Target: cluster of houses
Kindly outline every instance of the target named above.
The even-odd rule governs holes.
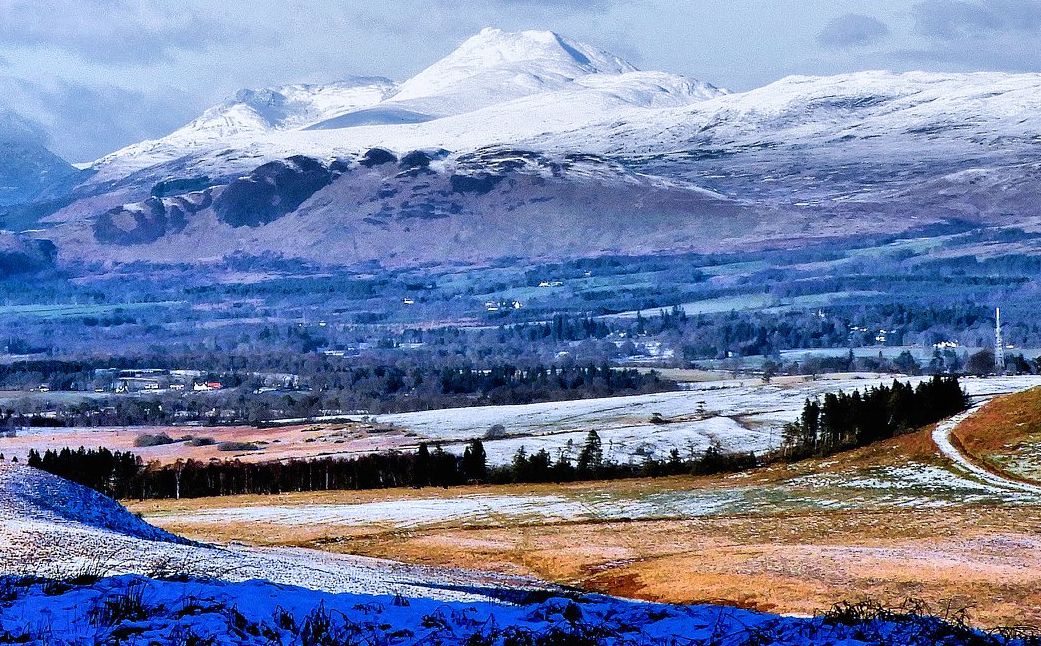
[[[522,308],[523,304],[516,300],[501,300],[499,301],[489,301],[485,302],[486,311],[490,312],[494,312],[512,310],[518,310]]]
[[[207,380],[201,371],[154,369],[121,370],[115,369],[97,369],[95,373],[95,382],[106,383],[110,385],[96,387],[96,392],[130,393],[168,391],[181,392],[185,391],[202,392],[221,390],[224,386],[220,381]]]

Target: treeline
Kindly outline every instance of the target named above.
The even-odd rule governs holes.
[[[132,452],[111,451],[104,447],[90,450],[80,447],[77,451],[66,447],[59,451],[48,450],[41,454],[35,450],[29,450],[27,465],[40,469],[86,486],[117,499],[126,499],[132,497],[139,490],[141,475],[144,469],[142,460]]]
[[[275,389],[263,387],[272,378],[261,373],[236,373],[214,377],[225,385],[225,391],[205,393],[179,392],[148,394],[132,398],[111,396],[49,406],[39,401],[12,402],[0,411],[0,429],[39,426],[164,425],[198,421],[207,424],[257,424],[273,419],[345,414],[361,411],[374,414],[486,405],[520,404],[642,394],[675,390],[678,384],[653,371],[644,372],[601,364],[524,367],[512,364],[497,364],[485,369],[469,366],[374,364],[340,361],[321,361],[322,370],[313,368],[298,379],[306,385]]]
[[[967,409],[968,399],[957,378],[935,376],[915,387],[895,380],[891,386],[884,385],[867,389],[863,394],[858,389],[849,394],[842,392],[825,394],[823,399],[807,399],[799,420],[784,426],[782,454],[786,459],[799,459],[816,455],[824,455],[871,444],[936,422]]]
[[[414,453],[391,452],[348,458],[324,458],[278,462],[247,463],[239,460],[181,461],[171,465],[147,464],[130,452],[112,452],[107,449],[49,450],[42,454],[30,450],[28,464],[97,490],[112,497],[124,499],[189,498],[245,494],[261,495],[330,490],[359,490],[404,487],[447,487],[468,484],[490,484],[564,482],[689,474],[700,475],[741,470],[756,466],[760,462],[753,453],[725,454],[713,447],[700,457],[684,460],[675,449],[666,460],[647,459],[638,464],[622,464],[604,459],[601,440],[594,430],[574,457],[562,454],[554,458],[544,449],[531,454],[520,448],[510,464],[489,467],[482,441],[471,440],[460,455],[422,443]]]

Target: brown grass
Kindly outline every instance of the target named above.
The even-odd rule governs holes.
[[[953,432],[953,436],[962,449],[971,457],[994,468],[998,468],[994,459],[999,454],[1012,454],[1024,448],[1024,443],[1041,441],[1041,388],[1034,388],[1029,390],[997,398],[984,405],[980,410],[960,424]]]
[[[683,477],[574,484],[344,492],[134,503],[130,506],[161,526],[197,539],[308,547],[429,565],[461,567],[532,576],[606,593],[667,602],[725,602],[750,608],[793,613],[812,613],[839,601],[869,597],[896,604],[911,596],[939,605],[945,600],[974,607],[971,615],[980,625],[1041,624],[1041,539],[1041,507],[959,507],[939,509],[899,509],[843,511],[811,510],[801,513],[765,513],[678,520],[546,522],[505,526],[476,525],[461,521],[407,530],[375,522],[359,526],[294,527],[259,523],[198,524],[179,522],[176,512],[256,505],[343,504],[475,494],[579,496],[596,492],[635,496],[651,492],[755,485],[772,486],[804,473],[842,472],[887,465],[940,460],[926,430],[832,458],[767,468],[741,475],[700,478]]]
[[[1033,538],[1041,531],[1041,508],[963,509],[816,513],[675,520],[564,523],[507,527],[429,527],[418,530],[367,527],[298,528],[241,523],[212,528],[168,527],[202,539],[239,540],[254,544],[301,546],[427,565],[459,567],[538,577],[598,592],[666,602],[724,602],[744,607],[783,612],[812,613],[842,599],[873,598],[896,604],[911,596],[937,605],[948,599],[973,607],[973,618],[982,625],[1041,624],[1041,543]]]
[[[989,402],[955,429],[954,434],[965,448],[976,453],[984,453],[1002,448],[1027,436],[1041,432],[1041,388],[1034,388],[1029,390],[997,398]]]
[[[112,450],[132,451],[146,461],[157,461],[166,465],[180,459],[194,459],[199,461],[237,459],[248,462],[310,458],[328,456],[347,457],[414,445],[416,440],[400,430],[389,430],[364,422],[333,424],[310,424],[261,429],[250,426],[189,427],[179,426],[56,429],[12,438],[0,438],[0,452],[25,458],[30,448],[42,450],[81,446],[92,447],[104,446]],[[164,433],[177,440],[187,435],[213,438],[216,444],[207,446],[189,446],[182,442],[151,447],[135,447],[135,441],[139,435]],[[260,447],[257,451],[220,451],[216,445],[223,442],[251,443]]]

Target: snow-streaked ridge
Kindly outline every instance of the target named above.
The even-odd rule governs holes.
[[[261,140],[272,132],[302,128],[346,112],[365,108],[377,104],[395,91],[394,81],[379,77],[358,77],[325,85],[301,84],[269,88],[239,90],[233,98],[207,109],[197,118],[163,138],[133,144],[104,157],[94,163],[95,167],[129,162],[130,167],[141,168],[219,145],[231,138]]]
[[[726,93],[708,83],[666,72],[644,72],[618,57],[549,31],[509,32],[488,28],[464,42],[459,48],[400,85],[379,77],[354,79],[327,85],[300,85],[241,91],[232,99],[210,108],[190,123],[163,138],[134,144],[95,161],[95,183],[118,179],[142,169],[183,158],[190,160],[216,154],[235,159],[225,151],[246,151],[248,159],[272,159],[298,153],[326,157],[360,151],[376,144],[409,151],[419,146],[444,147],[457,152],[534,136],[546,132],[567,131],[612,119],[633,110],[685,106]]]

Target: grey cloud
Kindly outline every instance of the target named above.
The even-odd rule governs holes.
[[[513,6],[524,5],[532,7],[557,8],[573,11],[584,12],[602,10],[613,4],[616,0],[498,0],[498,2],[492,4],[500,4],[506,6]]]
[[[1041,32],[1041,0],[989,0],[985,2],[972,0],[927,0],[914,6],[915,27],[918,33],[934,39],[952,39],[983,36],[997,32]]]
[[[7,144],[14,144],[47,145],[48,141],[48,136],[43,126],[37,122],[29,119],[11,110],[0,108],[0,145]]]
[[[178,51],[205,51],[214,45],[254,39],[271,41],[276,38],[272,33],[260,34],[255,29],[225,23],[191,8],[153,0],[73,0],[54,2],[47,0],[0,0],[0,47],[47,47],[67,52],[90,62],[111,65],[146,64],[168,60]]]
[[[843,48],[865,46],[875,43],[885,38],[889,33],[889,28],[885,23],[871,16],[850,13],[839,16],[831,20],[817,36],[817,40],[821,45],[831,48]]]
[[[92,86],[63,80],[54,80],[43,83],[8,77],[0,77],[0,103],[5,103],[7,108],[23,114],[33,115],[51,135],[48,147],[71,161],[88,161],[133,142],[164,135],[192,118],[199,111],[195,101],[176,90],[145,93],[109,85]]]

